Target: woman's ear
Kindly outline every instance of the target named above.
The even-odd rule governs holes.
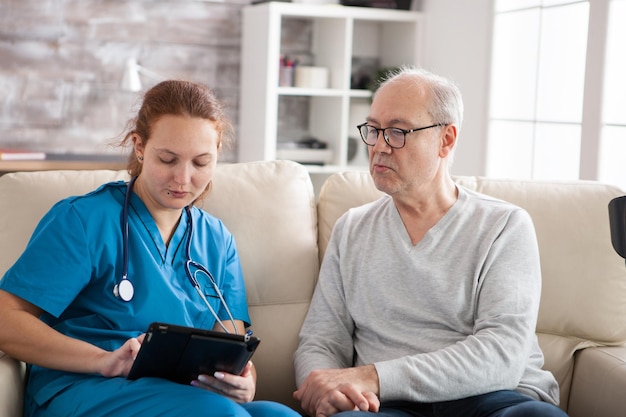
[[[132,133],[132,138],[135,155],[139,158],[139,157],[143,158],[145,147],[144,141],[135,133]]]

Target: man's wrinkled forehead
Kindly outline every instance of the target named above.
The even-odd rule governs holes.
[[[418,83],[411,79],[395,79],[380,87],[373,99],[369,114],[366,120],[373,123],[375,122],[395,125],[412,124],[417,121],[426,120],[429,118],[427,89],[420,83]]]

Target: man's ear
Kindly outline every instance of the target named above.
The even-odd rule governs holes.
[[[440,156],[443,158],[447,157],[453,150],[456,144],[457,138],[457,127],[453,124],[445,125],[441,134],[441,141]]]

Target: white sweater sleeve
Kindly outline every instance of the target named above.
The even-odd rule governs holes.
[[[306,317],[299,335],[299,345],[294,355],[294,363],[298,387],[310,372],[315,369],[344,368],[353,366],[353,342],[352,337],[354,325],[347,307],[342,286],[340,268],[338,260],[339,254],[337,245],[342,228],[343,219],[339,219],[330,239],[320,271],[320,276]]]

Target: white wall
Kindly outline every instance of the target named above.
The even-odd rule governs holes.
[[[464,121],[459,140],[452,172],[456,175],[485,175],[486,167],[486,154],[490,61],[493,0],[421,0],[421,9],[426,15],[425,39],[423,61],[426,68],[434,72],[452,79],[457,83],[463,95],[465,104]]]

